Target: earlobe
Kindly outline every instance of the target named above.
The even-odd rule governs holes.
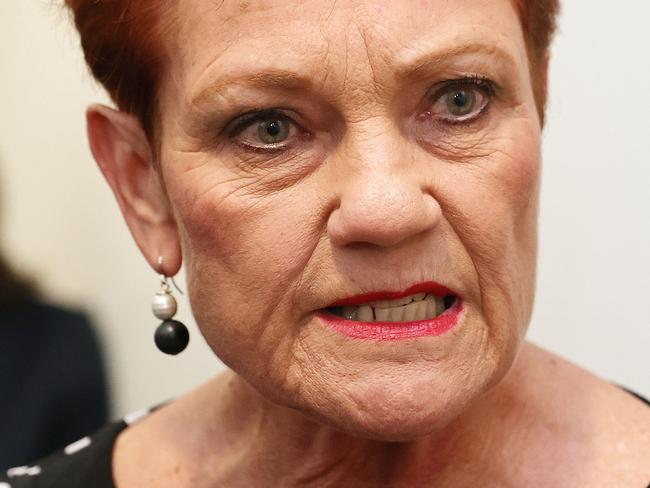
[[[87,111],[87,121],[88,137],[92,153],[115,196],[129,228],[141,251],[153,269],[169,276],[175,275],[180,267],[181,261],[180,242],[176,225],[160,176],[154,162],[152,150],[146,135],[137,119],[132,115],[101,105],[91,105]],[[163,256],[164,270],[160,270],[158,263],[159,256]]]

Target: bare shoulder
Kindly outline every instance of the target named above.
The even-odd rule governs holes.
[[[623,486],[645,486],[650,480],[650,406],[623,389],[552,353],[536,346],[527,343],[520,359],[530,394],[536,403],[544,407],[544,423],[558,432],[566,433],[566,446],[569,456],[579,456],[601,483],[606,478],[618,483],[631,483]]]
[[[647,435],[650,428],[650,406],[630,393],[559,356],[538,346],[528,343],[525,347],[523,353],[526,357],[529,378],[535,379],[537,384],[546,385],[544,389],[550,389],[553,395],[583,406],[591,405],[590,412],[601,414],[613,425],[629,426],[634,425],[640,434],[643,430]]]
[[[202,437],[205,433],[205,423],[206,405],[211,405],[209,398],[225,379],[223,375],[183,396],[173,402],[157,410],[142,420],[130,426],[117,437],[113,452],[113,477],[117,488],[150,488],[183,487],[187,486],[202,487],[204,482],[196,465],[197,453],[202,447]]]
[[[141,487],[146,488],[173,486],[189,486],[186,479],[186,474],[181,460],[183,452],[179,442],[173,443],[173,431],[178,424],[176,420],[178,406],[174,403],[157,410],[145,418],[130,426],[121,433],[116,440],[113,452],[113,477],[117,488]]]

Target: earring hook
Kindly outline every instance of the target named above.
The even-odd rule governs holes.
[[[183,291],[179,287],[175,281],[173,276],[169,277],[164,274],[163,269],[163,257],[159,255],[158,260],[159,269],[158,271],[160,275],[161,279],[161,286],[166,293],[170,293],[171,289],[169,282],[170,281],[179,293],[179,294],[184,295]]]

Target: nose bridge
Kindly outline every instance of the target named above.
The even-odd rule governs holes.
[[[373,176],[381,178],[387,176],[392,177],[401,172],[404,178],[417,179],[417,175],[412,171],[414,159],[414,148],[404,136],[386,107],[382,106],[381,101],[375,101],[362,109],[358,107],[350,107],[351,110],[356,108],[357,116],[353,119],[351,115],[348,119],[348,126],[339,151],[342,166],[348,166],[342,170],[354,173],[367,173],[367,177]]]
[[[440,218],[440,208],[432,195],[426,191],[426,174],[416,163],[414,150],[387,118],[376,117],[371,120],[356,123],[350,127],[341,145],[336,166],[338,174],[337,181],[341,182],[338,189],[339,204],[330,217],[328,224],[328,232],[332,241],[337,245],[364,242],[384,247],[392,246],[435,227]]]

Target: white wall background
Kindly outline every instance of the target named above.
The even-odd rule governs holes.
[[[564,0],[559,32],[554,46],[550,80],[550,100],[545,138],[538,291],[536,307],[530,338],[604,377],[650,395],[650,55],[649,2],[642,0]],[[13,261],[23,270],[37,278],[51,299],[83,308],[92,314],[105,345],[113,390],[115,416],[173,397],[210,377],[222,367],[203,342],[192,321],[186,301],[180,300],[180,318],[190,325],[193,339],[186,353],[172,359],[157,352],[151,338],[156,322],[149,310],[149,302],[158,285],[158,278],[148,267],[133,244],[112,197],[93,162],[86,144],[83,112],[88,103],[107,99],[87,76],[76,36],[56,0],[1,0],[0,11],[0,242]]]

